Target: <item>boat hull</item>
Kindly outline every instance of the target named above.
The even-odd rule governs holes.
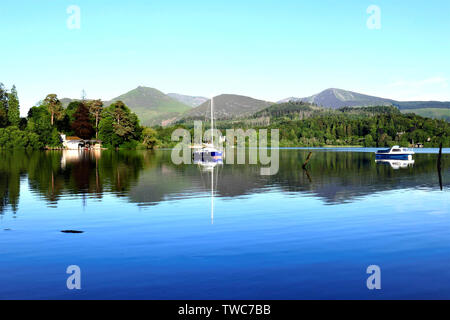
[[[215,151],[211,152],[207,151],[205,152],[194,152],[193,157],[194,163],[195,161],[206,162],[217,162],[219,163],[223,161],[223,152],[219,151]]]
[[[412,160],[412,154],[376,154],[376,160]]]

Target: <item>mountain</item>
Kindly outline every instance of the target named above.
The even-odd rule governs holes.
[[[194,108],[198,106],[207,101],[208,101],[208,98],[199,96],[193,96],[185,95],[174,93],[168,93],[167,95],[172,98],[184,104]]]
[[[395,100],[386,99],[362,94],[350,91],[343,90],[341,89],[331,88],[323,91],[317,94],[308,97],[302,98],[287,98],[291,101],[300,101],[315,104],[323,107],[336,109],[348,106],[365,106],[388,105],[392,105]]]
[[[67,98],[63,98],[61,99],[60,100],[60,101],[62,105],[63,108],[67,108],[67,107],[71,102],[76,101],[81,101],[81,99],[75,99]]]
[[[214,116],[215,120],[228,119],[232,119],[250,115],[256,112],[268,107],[274,103],[271,102],[254,99],[250,97],[231,94],[222,94],[214,98]],[[185,120],[189,120],[196,119],[203,120],[210,117],[211,100],[208,101],[195,108],[192,109],[183,114],[181,118]]]
[[[106,107],[117,101],[121,100],[123,102],[130,108],[132,112],[136,113],[141,121],[141,125],[149,126],[156,125],[161,125],[162,122],[167,119],[173,119],[179,116],[186,111],[193,109],[188,105],[183,103],[156,89],[148,87],[139,86],[139,87],[121,95],[108,101],[104,101],[104,106]],[[80,99],[61,98],[60,101],[65,109],[72,101],[76,101]]]
[[[294,101],[290,100],[289,102],[274,104],[255,113],[249,118],[268,117],[272,119],[274,118],[287,116],[292,115],[296,115],[301,119],[306,116],[308,117],[319,112],[328,111],[328,110],[305,102],[299,101]]]
[[[292,101],[293,102],[297,102],[301,101],[301,99],[296,97],[290,97],[288,98],[287,98],[277,101],[278,104],[287,103]]]
[[[140,86],[109,101],[105,102],[105,106],[108,106],[114,102],[120,100],[124,102],[132,111],[136,113],[141,121],[141,124],[149,126],[161,124],[162,121],[166,119],[175,117],[192,108],[185,104],[184,104],[156,89],[148,87]]]
[[[422,116],[428,116],[449,120],[450,118],[450,102],[426,101],[398,101],[391,99],[387,99],[334,88],[330,88],[309,97],[301,98],[287,98],[280,101],[277,103],[284,103],[290,101],[312,103],[323,107],[336,109],[344,107],[367,106],[386,106],[390,105],[395,106],[400,109],[403,113],[412,112]]]
[[[155,125],[167,125],[176,121],[183,121],[209,118],[210,102],[207,98],[199,96],[191,96],[173,93],[166,94],[154,88],[140,86],[103,104],[108,106],[115,101],[122,100],[134,112],[139,116],[142,125],[150,126]],[[291,101],[296,102],[310,103],[327,108],[338,109],[344,107],[383,106],[394,106],[404,113],[412,112],[425,117],[444,119],[450,122],[450,102],[428,101],[399,101],[367,95],[335,88],[330,88],[310,97],[300,98],[292,97],[281,100],[279,104]],[[234,119],[253,115],[262,110],[273,105],[273,103],[245,96],[230,94],[224,94],[215,97],[215,119],[221,120],[226,119]],[[60,100],[65,107],[75,99],[64,98]],[[282,111],[274,107],[264,114],[277,114]]]

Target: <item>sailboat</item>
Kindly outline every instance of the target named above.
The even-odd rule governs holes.
[[[211,137],[211,143],[204,143],[201,145],[194,145],[193,148],[194,149],[193,154],[194,163],[207,166],[213,165],[219,163],[223,163],[223,151],[218,149],[214,144],[213,134],[214,126],[214,98],[211,98],[211,128],[212,132]]]

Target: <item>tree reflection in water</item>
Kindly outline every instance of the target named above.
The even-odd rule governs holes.
[[[172,198],[192,196],[194,194],[207,192],[196,165],[174,165],[170,158],[171,150],[151,151],[70,151],[25,152],[27,151],[0,151],[0,215],[8,208],[13,212],[18,211],[21,183],[28,183],[30,191],[37,194],[51,206],[57,206],[63,197],[88,197],[101,199],[106,194],[112,194],[118,197],[124,197],[130,202],[142,205],[152,205]],[[301,168],[310,150],[280,150],[280,168],[278,174],[273,176],[261,176],[259,165],[224,165],[218,178],[216,197],[234,197],[255,193],[266,192],[270,189],[293,193],[306,193],[319,198],[331,205],[349,201],[356,201],[359,197],[374,193],[397,189],[418,188],[440,188],[436,168],[437,154],[415,154],[415,165],[396,170],[390,166],[375,163],[373,153],[361,152],[343,152],[315,150],[306,172]],[[449,154],[443,154],[442,159],[442,176],[444,191],[449,188]]]

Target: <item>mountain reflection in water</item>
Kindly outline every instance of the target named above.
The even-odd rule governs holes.
[[[139,205],[153,205],[163,201],[184,197],[207,196],[210,185],[196,165],[176,165],[171,162],[171,150],[145,151],[72,151],[24,152],[0,152],[0,214],[7,208],[16,211],[20,201],[20,186],[25,178],[31,190],[51,206],[57,206],[61,199],[67,197],[88,197],[101,199],[106,194],[112,194]],[[302,170],[302,164],[311,150],[299,149],[280,150],[280,162],[278,175],[261,177],[259,165],[221,165],[217,173],[216,189],[215,196],[229,198],[264,192],[270,189],[278,189],[294,196],[298,193],[306,193],[318,198],[331,205],[354,201],[369,194],[397,189],[420,188],[440,188],[436,168],[437,153],[419,153],[415,155],[415,165],[387,164],[376,163],[372,152],[344,152],[320,149],[312,150],[313,156],[307,171]],[[443,186],[446,190],[449,186],[449,153],[444,153],[442,161]]]

